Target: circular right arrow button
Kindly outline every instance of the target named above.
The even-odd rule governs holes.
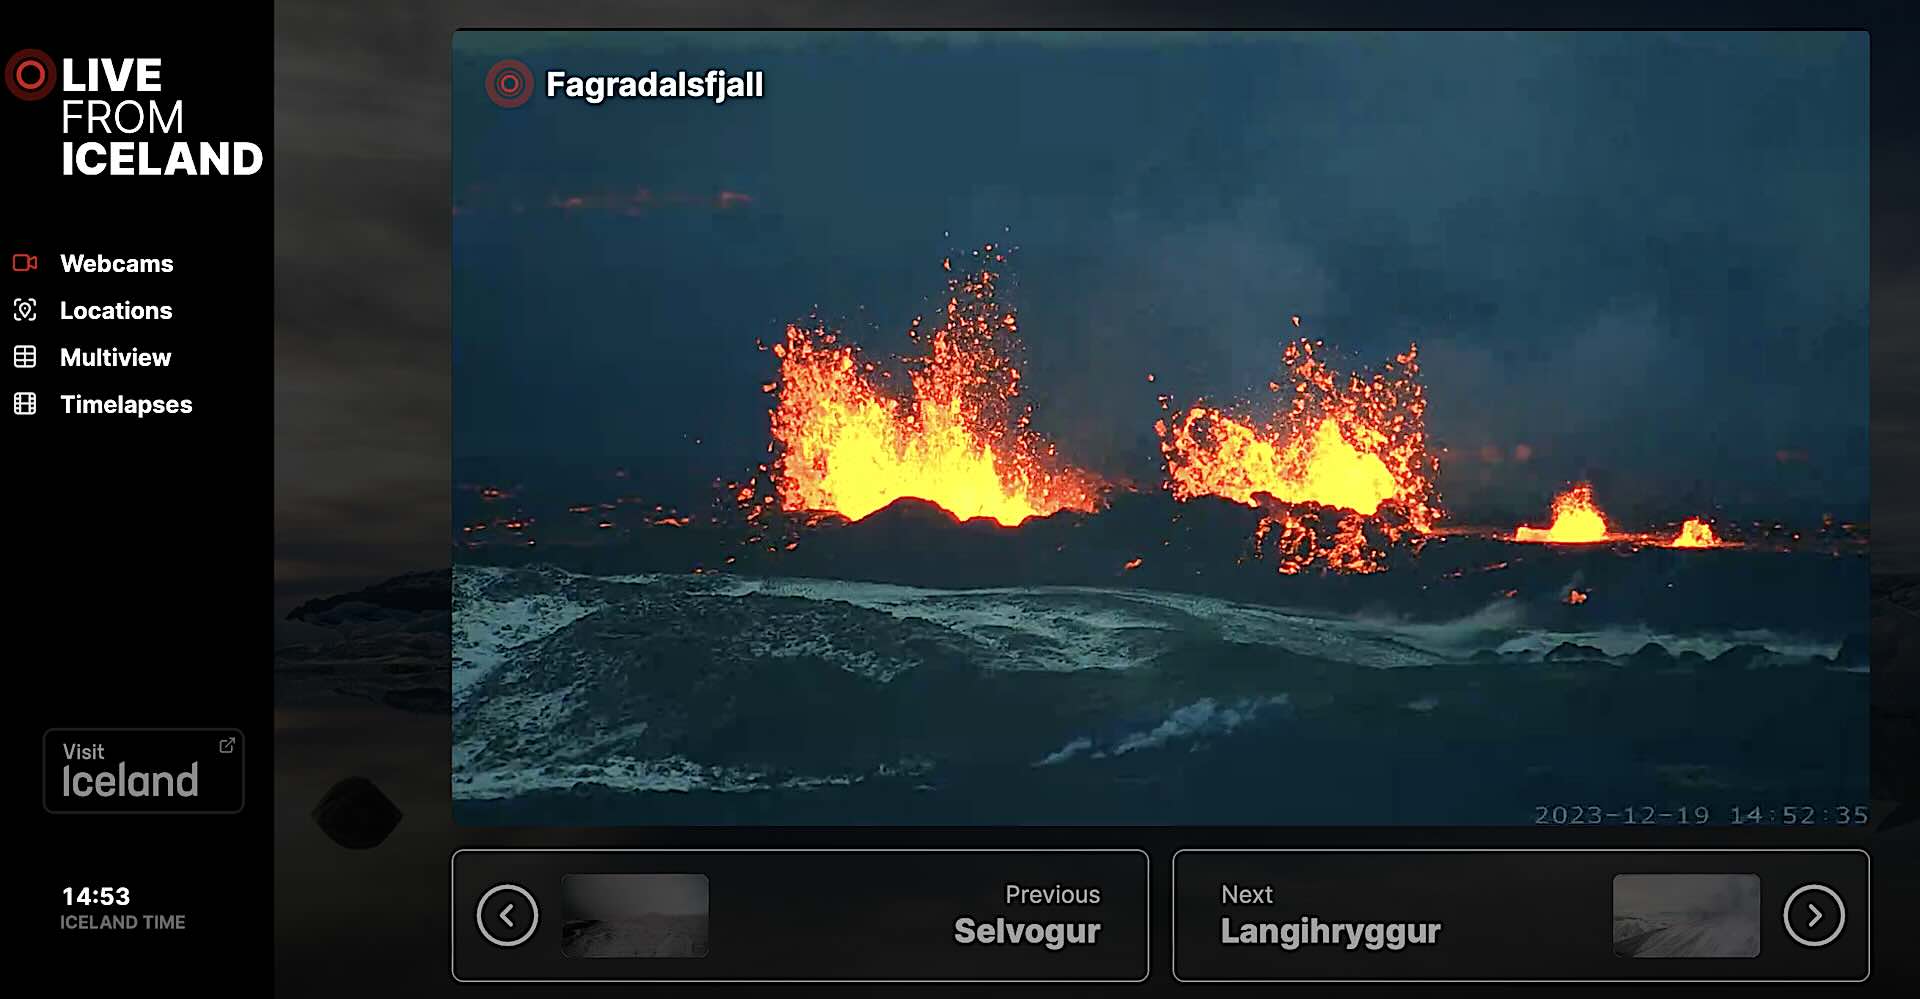
[[[1813,948],[1826,946],[1839,937],[1846,923],[1846,908],[1838,894],[1826,885],[1811,883],[1801,886],[1789,895],[1783,910],[1783,920],[1786,931],[1793,940],[1803,946]]]

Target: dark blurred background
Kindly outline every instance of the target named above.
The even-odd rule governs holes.
[[[1076,162],[1084,177],[1050,176],[1053,197],[1028,201],[1007,181],[1015,167],[982,151],[1020,109],[930,109],[923,126],[898,137],[896,169],[871,168],[859,179],[901,216],[897,226],[828,214],[795,174],[755,162],[767,184],[708,174],[668,178],[701,195],[738,182],[752,213],[671,216],[688,231],[743,223],[820,232],[824,249],[763,302],[742,302],[683,263],[701,306],[730,321],[704,348],[675,323],[634,324],[606,347],[634,351],[664,333],[684,358],[716,357],[698,385],[760,404],[752,341],[814,306],[887,338],[939,287],[938,255],[980,239],[1011,238],[1037,367],[1072,373],[1042,405],[1042,425],[1094,399],[1111,412],[1133,404],[1098,392],[1141,386],[1142,360],[1177,342],[1191,361],[1163,371],[1176,391],[1236,395],[1264,378],[1268,337],[1294,311],[1363,364],[1416,338],[1426,354],[1450,497],[1512,473],[1512,446],[1529,442],[1540,481],[1631,466],[1715,483],[1782,484],[1777,496],[1870,497],[1875,571],[1920,570],[1920,436],[1919,245],[1920,142],[1894,96],[1916,90],[1905,7],[1877,2],[1852,15],[1779,4],[1744,8],[1752,26],[1845,27],[1872,16],[1873,149],[1872,331],[1862,369],[1858,229],[1851,220],[1825,218],[1797,192],[1854,190],[1857,150],[1807,148],[1817,136],[1854,134],[1859,108],[1819,109],[1860,81],[1834,53],[1859,41],[1754,39],[1718,48],[1654,38],[1640,56],[1619,47],[1500,57],[1498,40],[1462,41],[1457,56],[1376,38],[1348,76],[1308,41],[1260,79],[1268,98],[1307,78],[1343,96],[1437,109],[1467,90],[1516,122],[1512,132],[1478,121],[1485,142],[1445,144],[1439,125],[1422,116],[1382,117],[1360,132],[1298,95],[1257,130],[1234,127],[1266,106],[1231,94],[1209,107],[1142,92],[1140,108],[1177,119],[1181,140],[1139,149],[1133,162]],[[275,613],[323,681],[277,694],[274,737],[276,983],[279,994],[452,992],[445,963],[447,854],[457,846],[659,843],[659,834],[458,829],[449,818],[446,706],[387,699],[396,676],[447,668],[445,596],[454,428],[450,207],[462,199],[450,166],[452,30],[540,21],[577,26],[989,26],[1015,16],[1031,27],[1153,26],[1169,15],[1133,5],[983,3],[902,14],[875,3],[378,3],[275,0]],[[1507,8],[1402,4],[1400,10],[1217,8],[1221,25],[1256,17],[1277,26],[1515,26]],[[350,774],[375,783],[401,815],[377,848],[349,851],[312,820],[314,803]],[[1875,683],[1911,675],[1915,591],[1889,585],[1875,603]],[[1700,20],[1662,5],[1607,4],[1530,13],[1538,25],[1632,27],[1649,18]],[[291,607],[410,571],[442,570],[366,596],[330,628],[284,618]],[[1695,87],[1685,99],[1651,100],[1655,84],[1743,61],[1770,68],[1764,87]],[[605,377],[636,388],[593,424],[597,434],[649,416],[645,358]],[[1878,839],[1875,874],[1912,883],[1912,824]],[[1065,420],[1052,428],[1094,454],[1126,454],[1133,440]],[[1877,708],[1876,730],[1914,731],[1912,684]],[[1872,478],[1859,482],[1854,448],[1865,387],[1871,386]],[[539,438],[475,418],[490,450],[509,455]],[[1138,189],[1166,193],[1166,212],[1115,216],[1110,208]],[[987,162],[996,181],[967,191],[944,154]],[[1063,156],[1084,148],[1093,122],[1054,121]],[[751,417],[700,431],[737,442],[757,429]],[[1615,68],[1612,87],[1580,86],[1578,66]],[[1611,192],[1606,211],[1578,197],[1581,175]],[[1631,213],[1638,202],[1676,224],[1656,234]],[[1205,162],[1233,179],[1225,188],[1185,176]],[[367,624],[381,615],[403,619],[403,644]],[[1340,198],[1307,198],[1303,182],[1347,185]],[[635,138],[635,155],[665,171],[673,160]],[[1898,897],[1876,896],[1876,921],[1900,920]],[[856,121],[820,122],[836,140],[861,134]],[[1582,174],[1592,156],[1612,157],[1617,174]],[[942,185],[939,202],[909,198],[921,183]],[[1897,948],[1884,949],[1877,975],[1899,970]],[[1077,239],[1069,230],[1098,222],[1105,239]],[[593,219],[613,239],[626,219]],[[777,153],[805,158],[807,135]],[[1545,112],[1578,106],[1587,123]],[[581,225],[557,211],[539,226]],[[647,183],[628,175],[571,180]]]

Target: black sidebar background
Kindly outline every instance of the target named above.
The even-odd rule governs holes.
[[[244,732],[246,805],[225,815],[54,815],[43,809],[40,788],[13,785],[36,844],[14,885],[32,933],[16,947],[36,967],[94,992],[122,982],[266,982],[271,968],[271,677],[261,650],[269,627],[262,584],[272,517],[272,13],[268,5],[222,9],[216,35],[207,19],[162,4],[125,17],[120,9],[70,4],[22,4],[10,8],[0,50],[38,49],[85,72],[87,60],[161,59],[159,93],[54,93],[31,103],[0,93],[5,185],[0,237],[8,306],[6,394],[35,392],[36,414],[0,413],[5,455],[8,664],[19,709],[5,739],[18,773],[30,772],[46,728],[220,727]],[[92,135],[97,140],[148,140],[161,163],[174,142],[255,142],[264,152],[264,168],[250,176],[65,176],[61,144],[91,137],[63,132],[63,100],[93,98],[181,107],[174,134]],[[62,412],[62,393],[96,398],[191,399],[191,415],[73,415]],[[59,362],[60,347],[171,352],[166,367],[65,367]],[[173,259],[171,274],[62,273],[62,254]],[[170,320],[61,320],[61,303],[170,305]],[[127,888],[127,905],[67,905],[68,888]],[[86,922],[130,913],[138,929],[78,928]],[[184,929],[146,929],[147,915],[184,917]],[[35,320],[13,319],[15,298],[35,299]],[[16,367],[13,346],[36,346],[35,367]],[[34,254],[38,269],[15,272],[14,253]]]

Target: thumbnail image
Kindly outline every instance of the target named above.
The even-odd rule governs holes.
[[[1640,958],[1757,958],[1760,952],[1761,880],[1753,874],[1644,874],[1616,876],[1613,883],[1613,950],[1617,956]]]
[[[1867,45],[1860,34],[725,34],[461,32],[454,39],[452,258],[454,405],[452,775],[456,818],[478,825],[1547,825],[1732,823],[1758,802],[1863,802],[1867,796]],[[744,80],[721,100],[686,97],[686,79]]]
[[[708,954],[709,904],[708,879],[701,874],[595,874],[566,876],[562,885],[562,952],[569,958],[699,958]]]

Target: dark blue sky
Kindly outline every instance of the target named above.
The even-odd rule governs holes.
[[[1274,373],[1292,312],[1354,362],[1369,363],[1419,341],[1448,501],[1472,509],[1589,475],[1621,501],[1684,515],[1703,506],[1860,514],[1867,500],[1868,50],[1864,35],[1448,35],[1197,38],[707,38],[697,50],[648,35],[465,34],[456,38],[455,80],[477,79],[500,56],[585,74],[724,67],[765,70],[767,99],[732,103],[543,101],[497,110],[476,87],[454,89],[454,453],[659,462],[703,479],[748,467],[764,450],[768,357],[753,346],[817,307],[872,349],[898,349],[907,321],[942,295],[941,257],[987,241],[1015,245],[1011,295],[1024,316],[1038,424],[1082,465],[1151,479],[1153,394],[1250,396]],[[550,198],[646,189],[663,203],[640,214],[548,208]],[[1533,460],[1487,465],[1476,455],[1525,443]],[[721,211],[707,201],[723,189],[753,198]]]

